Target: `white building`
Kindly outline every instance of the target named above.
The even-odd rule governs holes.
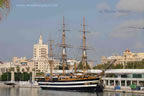
[[[3,73],[10,71],[9,72],[11,71],[18,72],[18,70],[21,72],[32,72],[34,68],[34,62],[31,60],[26,59],[26,57],[19,57],[21,58],[17,57],[13,57],[12,62],[4,62],[0,63],[0,75]]]
[[[38,44],[34,44],[33,51],[33,59],[35,59],[35,60],[48,58],[48,45],[47,44],[43,44],[43,39],[41,34],[39,40]]]
[[[49,70],[48,57],[48,45],[47,44],[43,44],[43,39],[41,34],[39,40],[38,44],[34,44],[33,51],[33,59],[35,63],[35,70],[38,72],[47,72]]]
[[[126,64],[128,62],[140,61],[144,59],[144,53],[134,53],[127,49],[127,50],[124,51],[122,56],[111,56],[107,57],[103,56],[101,58],[101,63],[104,64],[110,62],[115,59],[118,60],[114,63],[117,64]]]
[[[106,88],[113,88],[118,85],[123,89],[128,88],[126,89],[130,89],[130,85],[132,84],[136,84],[137,86],[144,87],[144,69],[112,69],[105,71],[105,75],[102,79],[102,81]],[[101,70],[88,70],[89,73],[98,74],[99,74],[103,71]]]

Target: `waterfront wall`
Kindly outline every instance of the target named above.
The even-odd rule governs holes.
[[[12,86],[11,85],[5,85],[4,83],[5,83],[4,81],[0,82],[0,87],[20,87],[20,88],[39,88],[39,86],[37,82],[20,81],[20,82],[15,82],[16,85]],[[8,82],[6,81],[6,82]]]

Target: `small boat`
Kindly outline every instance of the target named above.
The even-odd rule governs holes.
[[[16,85],[16,82],[14,81],[7,81],[3,84],[8,85]]]

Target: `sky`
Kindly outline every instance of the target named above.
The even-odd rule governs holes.
[[[80,32],[82,29],[83,15],[86,19],[87,28],[86,29],[91,33],[87,33],[87,44],[91,50],[88,50],[88,60],[92,60],[96,63],[100,63],[101,56],[109,56],[118,54],[122,55],[123,51],[128,48],[133,52],[144,52],[144,0],[11,0],[11,8],[10,12],[7,17],[3,18],[3,19],[0,23],[0,56],[1,60],[6,61],[11,60],[13,56],[22,57],[26,56],[28,58],[32,58],[33,50],[33,45],[38,43],[39,35],[42,34],[45,43],[48,43],[48,40],[53,39],[54,41],[54,45],[56,45],[61,42],[62,17],[65,16],[66,29],[71,30],[66,32],[66,37],[67,43],[74,47],[67,49],[69,59],[70,58],[76,58],[80,59],[81,50],[79,48],[82,42],[82,33]],[[56,54],[59,52],[57,47],[54,46],[54,52]]]

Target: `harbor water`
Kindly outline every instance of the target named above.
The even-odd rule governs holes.
[[[60,91],[46,90],[42,90],[39,88],[0,88],[0,96],[144,96],[144,94],[127,93],[111,92],[96,93],[96,92],[91,93],[89,92],[76,92],[72,91],[74,92],[68,91]]]

